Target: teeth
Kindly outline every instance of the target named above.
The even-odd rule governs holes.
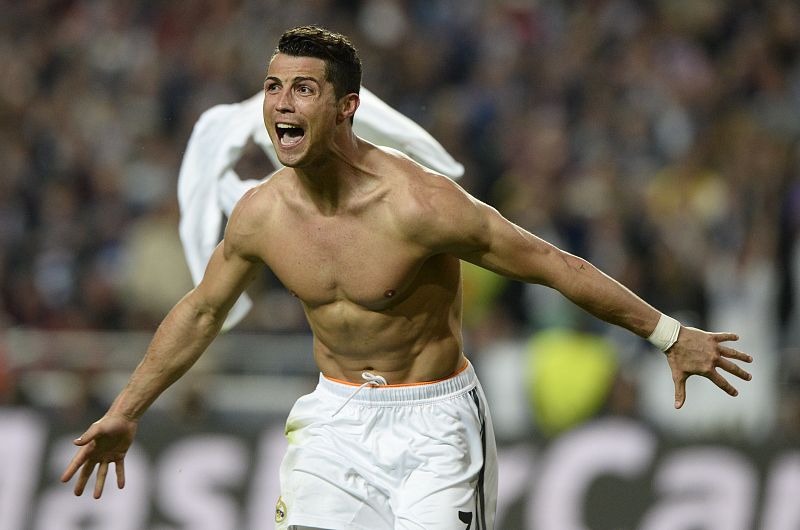
[[[296,125],[282,122],[280,123],[276,123],[276,129],[278,138],[281,145],[287,148],[298,144],[301,142],[304,136],[304,132],[302,128]]]

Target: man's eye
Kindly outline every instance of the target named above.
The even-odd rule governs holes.
[[[265,88],[266,91],[269,92],[276,92],[280,87],[281,86],[275,83],[271,83],[273,84],[268,84]]]
[[[298,92],[302,94],[310,94],[313,92],[312,88],[306,85],[302,85],[297,88]]]

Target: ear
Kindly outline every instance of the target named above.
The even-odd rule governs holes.
[[[350,93],[339,99],[338,108],[337,123],[340,123],[346,120],[351,120],[360,104],[360,98],[358,94],[354,93]]]

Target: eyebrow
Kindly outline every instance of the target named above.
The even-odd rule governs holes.
[[[323,84],[319,80],[312,76],[297,76],[290,80],[292,83],[296,83],[306,81],[311,81],[319,85]],[[264,83],[266,85],[268,81],[272,81],[282,83],[282,82],[278,77],[274,76],[266,76]]]

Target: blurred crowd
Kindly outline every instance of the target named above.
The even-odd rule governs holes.
[[[183,151],[196,119],[210,106],[243,100],[260,90],[267,63],[281,31],[298,24],[318,23],[351,36],[364,62],[364,85],[427,129],[468,169],[461,185],[523,227],[592,262],[661,309],[694,326],[733,329],[743,336],[742,349],[773,359],[779,383],[790,394],[800,388],[800,246],[800,5],[794,0],[308,0],[289,2],[275,0],[33,0],[3,2],[0,44],[0,325],[55,329],[152,329],[191,284],[177,236],[176,180]],[[466,329],[474,348],[560,325],[579,329],[596,326],[549,292],[489,277],[471,269],[465,270]],[[257,304],[243,329],[305,330],[300,307],[266,272],[258,287]],[[252,155],[240,172],[255,179],[269,173],[266,161]]]

